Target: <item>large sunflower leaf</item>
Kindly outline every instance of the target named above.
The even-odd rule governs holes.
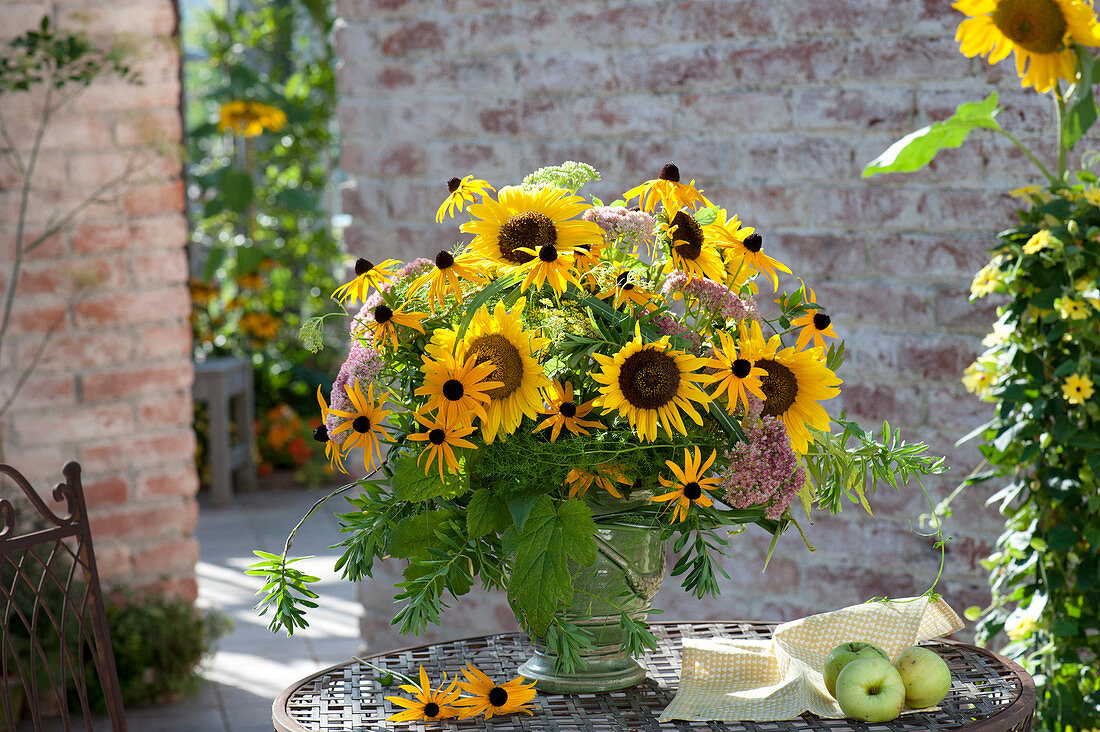
[[[519,538],[513,568],[508,587],[509,598],[522,616],[523,624],[534,636],[545,635],[559,604],[567,604],[572,600],[573,591],[568,569],[562,518],[554,510],[553,500],[548,496],[542,496],[524,523],[524,528]]]
[[[1078,59],[1079,77],[1075,94],[1075,101],[1066,112],[1064,138],[1063,143],[1066,150],[1071,150],[1097,120],[1099,109],[1092,89],[1097,71],[1096,61],[1088,50],[1078,46],[1077,59]]]
[[[1000,126],[994,119],[1000,110],[997,106],[997,93],[993,92],[983,102],[962,104],[957,108],[956,113],[944,121],[934,123],[909,134],[897,141],[867,165],[862,172],[862,177],[867,178],[879,173],[913,172],[919,170],[929,163],[941,150],[960,146],[972,130],[979,128],[999,130]]]

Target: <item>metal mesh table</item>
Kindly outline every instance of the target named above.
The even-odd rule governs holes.
[[[328,668],[291,686],[273,703],[273,721],[276,732],[356,732],[364,730],[420,730],[433,729],[550,732],[600,732],[674,730],[707,730],[711,732],[789,732],[807,730],[818,732],[859,732],[969,729],[984,732],[1030,732],[1036,698],[1033,680],[1019,666],[990,651],[944,639],[923,644],[943,656],[952,673],[952,687],[938,711],[904,715],[891,723],[869,724],[844,720],[828,720],[807,714],[795,720],[779,722],[657,722],[659,715],[675,694],[679,679],[681,637],[769,638],[776,624],[751,621],[712,622],[654,623],[651,628],[659,640],[658,648],[643,659],[649,677],[637,687],[614,693],[569,695],[538,694],[533,716],[521,714],[429,723],[394,723],[385,720],[400,710],[382,697],[402,694],[397,690],[380,686],[374,679],[381,674],[355,660]],[[415,676],[421,663],[434,681],[446,670],[449,676],[469,662],[495,679],[514,679],[516,669],[532,652],[525,635],[511,632],[384,652],[367,657],[372,664]]]

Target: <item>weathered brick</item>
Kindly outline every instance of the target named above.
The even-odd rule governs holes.
[[[195,538],[188,538],[165,542],[135,552],[133,561],[135,566],[143,573],[150,574],[166,573],[170,570],[182,568],[191,570],[199,559],[199,544]]]
[[[440,51],[444,49],[452,32],[450,26],[429,20],[418,20],[399,24],[382,37],[380,46],[382,53],[391,56],[404,56],[418,52]]]
[[[659,20],[660,24],[668,28],[668,36],[670,41],[707,41],[734,38],[746,38],[750,39],[775,35],[778,29],[778,18],[783,12],[776,3],[762,0],[688,0],[671,4]],[[651,38],[658,19],[650,19],[649,34]],[[649,39],[643,38],[638,41],[644,44]]]
[[[90,512],[104,506],[121,504],[126,502],[130,493],[129,486],[126,480],[117,476],[113,476],[90,482],[85,478],[82,482],[86,503]]]
[[[774,40],[736,48],[728,53],[728,59],[732,73],[738,82],[747,86],[785,86],[791,83],[803,84],[807,82],[834,82],[846,78],[846,45],[834,39],[806,39],[778,42]]]
[[[137,417],[141,422],[162,427],[190,426],[193,422],[194,417],[193,406],[190,389],[184,389],[175,393],[166,392],[153,399],[147,399],[137,404]]]
[[[81,462],[87,471],[106,471],[129,467],[138,467],[193,460],[195,447],[194,430],[188,429],[152,437],[138,437],[122,441],[86,446],[81,449]]]
[[[196,472],[191,466],[170,472],[159,472],[144,476],[137,481],[136,494],[141,499],[175,496],[194,497],[199,489],[199,480]]]
[[[89,298],[77,304],[75,317],[79,326],[88,327],[141,324],[149,321],[149,313],[157,313],[157,321],[186,316],[190,309],[190,294],[180,287],[169,287],[159,289],[130,293],[117,293]]]
[[[20,441],[27,442],[43,439],[63,427],[67,439],[83,441],[128,436],[134,433],[133,408],[127,404],[110,404],[91,407],[66,408],[62,411],[41,408],[34,413],[22,415],[15,426],[14,431]]]
[[[160,110],[140,110],[129,112],[114,124],[114,143],[126,147],[158,145],[179,140],[182,134],[182,118],[179,110],[173,108]]]
[[[172,182],[143,186],[127,194],[123,200],[124,209],[129,216],[139,217],[182,212],[184,205],[184,193],[182,180],[177,180]]]
[[[159,365],[132,367],[126,366],[99,373],[87,373],[80,376],[81,390],[85,402],[115,401],[132,396],[156,393],[167,394],[175,391],[189,388],[193,379],[193,368],[191,364],[178,362],[170,365]]]
[[[116,3],[101,5],[91,8],[83,6],[62,7],[57,21],[63,26],[78,24],[91,35],[113,37],[121,33],[137,34],[144,38],[173,34],[175,30],[176,18],[172,3],[167,0],[143,0],[142,2]]]
[[[796,34],[821,35],[860,35],[863,31],[885,35],[900,32],[909,21],[910,12],[907,4],[883,3],[876,0],[820,0],[812,3],[796,3],[788,8],[786,18],[788,30]]]

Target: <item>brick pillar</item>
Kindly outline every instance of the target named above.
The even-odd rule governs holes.
[[[85,30],[102,45],[124,37],[137,45],[132,65],[145,81],[136,87],[105,76],[62,110],[47,131],[30,210],[31,235],[132,163],[136,169],[124,188],[84,209],[71,226],[35,251],[25,262],[15,298],[15,326],[0,363],[0,393],[6,394],[21,366],[27,363],[52,320],[61,322],[17,404],[3,424],[7,461],[28,475],[41,491],[59,482],[63,462],[76,458],[82,465],[100,571],[105,581],[141,586],[160,584],[190,599],[195,597],[197,491],[190,391],[192,379],[182,168],[177,8],[171,0],[122,0],[113,3],[0,1],[4,37],[17,36],[51,12],[60,30]],[[0,178],[0,294],[9,286],[18,195],[8,168]],[[0,97],[5,116],[20,146],[28,149],[39,95]],[[70,305],[71,295],[79,283],[88,285],[85,294]]]

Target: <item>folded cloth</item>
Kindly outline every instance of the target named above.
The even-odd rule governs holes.
[[[827,654],[840,644],[853,641],[873,642],[895,658],[901,651],[921,641],[955,632],[964,626],[960,618],[944,601],[923,596],[907,600],[869,602],[777,625],[771,640],[743,640],[724,638],[685,638],[682,642],[682,665],[680,683],[676,696],[662,714],[659,721],[775,721],[795,719],[807,710],[823,718],[841,718],[845,715],[825,687],[822,672]]]

